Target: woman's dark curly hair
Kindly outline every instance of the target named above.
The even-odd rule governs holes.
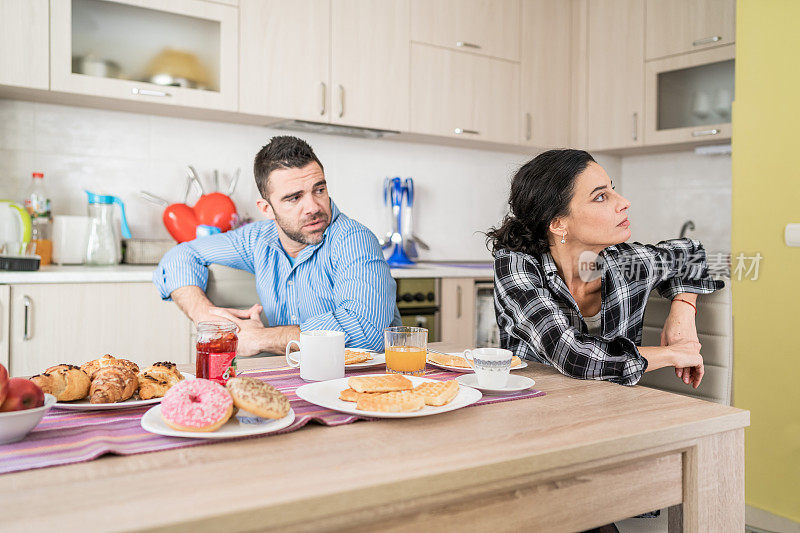
[[[586,151],[570,149],[545,151],[522,166],[512,179],[508,203],[510,211],[499,226],[491,228],[487,233],[487,244],[493,254],[503,249],[520,252],[531,255],[545,253],[549,248],[548,227],[552,219],[569,215],[569,204],[572,198],[576,177],[586,169],[590,162],[595,162],[594,158]]]

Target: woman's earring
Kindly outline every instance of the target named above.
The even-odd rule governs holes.
[[[566,233],[562,234],[562,237],[560,241],[561,244],[565,244],[566,242],[565,237]]]

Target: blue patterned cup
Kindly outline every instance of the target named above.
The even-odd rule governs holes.
[[[494,348],[480,348],[473,350],[465,350],[463,356],[467,361],[470,366],[475,372],[478,383],[481,387],[496,389],[501,389],[505,387],[507,383],[510,371],[513,353],[509,350]]]

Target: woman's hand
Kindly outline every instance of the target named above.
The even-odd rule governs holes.
[[[661,334],[661,346],[670,346],[677,343],[685,341],[697,343],[698,351],[701,350],[696,328],[695,315],[692,307],[682,303],[673,303]],[[676,365],[675,371],[678,378],[683,380],[687,384],[693,381],[692,373],[690,368],[681,367]]]
[[[690,384],[696,389],[699,385],[704,375],[704,367],[702,355],[700,353],[700,343],[695,341],[684,340],[668,345],[672,355],[672,362],[676,369],[682,371],[682,379],[686,384]]]

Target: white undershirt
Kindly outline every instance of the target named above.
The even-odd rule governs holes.
[[[601,335],[601,313],[600,312],[590,317],[583,317],[588,327],[588,333],[594,335]]]

